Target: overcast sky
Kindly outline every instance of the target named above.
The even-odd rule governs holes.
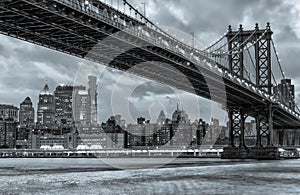
[[[299,73],[300,37],[300,0],[294,0],[208,0],[147,0],[146,13],[152,21],[160,25],[175,28],[188,34],[194,32],[198,45],[207,46],[225,33],[229,24],[236,30],[239,24],[243,24],[245,29],[254,29],[255,23],[259,23],[260,27],[264,28],[267,22],[270,22],[274,33],[273,38],[276,44],[283,68],[287,77],[292,78],[296,87],[297,101],[300,101],[300,77]],[[87,61],[11,38],[1,35],[0,37],[0,104],[13,104],[17,106],[28,96],[32,98],[35,108],[37,104],[37,98],[47,80],[52,92],[59,83],[72,85],[81,64],[90,64]],[[208,101],[203,100],[199,101],[200,113],[198,108],[193,110],[194,106],[191,102],[198,102],[198,98],[163,85],[153,83],[137,77],[127,76],[119,77],[122,73],[105,68],[104,73],[99,78],[99,107],[100,121],[106,120],[113,112],[111,105],[112,83],[116,83],[121,77],[122,83],[117,91],[121,101],[112,104],[121,104],[125,101],[129,102],[129,108],[133,119],[141,115],[153,120],[162,108],[169,118],[180,98],[185,99],[184,107],[192,120],[203,116],[207,121],[210,117],[211,107]],[[142,1],[132,0],[130,2],[143,11]],[[131,91],[129,96],[127,90]]]

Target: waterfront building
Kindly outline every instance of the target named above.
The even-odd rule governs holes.
[[[32,102],[30,98],[28,96],[20,105],[19,118],[19,122],[20,126],[25,127],[33,127],[34,125],[34,110]]]
[[[20,104],[19,119],[19,125],[17,126],[16,139],[16,148],[31,148],[31,138],[30,134],[33,129],[35,124],[34,121],[34,110],[32,102],[30,98],[31,97],[26,97],[24,101]]]
[[[106,122],[101,125],[103,130],[107,135],[107,139],[111,140],[106,142],[106,147],[118,147],[127,148],[128,144],[128,135],[127,131],[125,131],[124,127],[120,126],[124,124],[121,124],[123,120],[122,120],[120,115],[115,115],[117,116],[111,116]]]
[[[129,145],[132,146],[153,146],[155,142],[155,138],[158,139],[155,137],[155,133],[157,130],[157,124],[151,124],[150,121],[145,121],[145,119],[141,117],[137,119],[138,124],[129,124],[127,127],[127,131],[129,135]]]
[[[77,149],[101,149],[105,148],[107,149],[124,148],[126,144],[125,133],[123,130],[118,127],[114,128],[113,127],[109,125],[103,128],[104,124],[102,124],[102,126],[97,125],[97,126],[84,127],[80,127],[78,130],[77,141]]]
[[[189,123],[173,123],[172,126],[170,135],[171,139],[170,141],[171,145],[178,147],[184,148],[190,146],[192,143],[193,138],[192,131],[193,133],[192,125]]]
[[[187,147],[192,144],[194,137],[196,140],[196,133],[198,126],[192,125],[189,120],[187,115],[184,110],[179,110],[178,105],[177,108],[174,112],[172,116],[172,120],[167,118],[166,117],[163,111],[160,112],[156,121],[156,123],[150,123],[150,121],[145,119],[146,118],[141,117],[137,119],[137,124],[128,124],[127,129],[129,136],[129,145],[133,147],[136,146],[158,146],[167,145],[170,147],[178,147],[183,148]]]
[[[206,141],[210,142],[211,144],[220,145],[227,145],[228,143],[229,133],[228,126],[228,122],[226,127],[221,125],[220,124],[219,119],[213,118],[211,118],[211,122],[209,126],[207,126],[207,129],[205,137]]]
[[[66,134],[62,135],[57,135],[49,133],[40,133],[36,134],[33,134],[31,139],[32,143],[31,149],[48,149],[53,148],[64,149],[68,149],[67,136]]]
[[[42,145],[43,146],[47,146],[51,147],[56,146],[63,146],[63,148],[67,148],[68,146],[67,138],[68,138],[67,134],[60,128],[55,127],[51,128],[39,125],[37,125],[32,131],[29,138],[31,142],[31,149],[40,149]]]
[[[19,125],[17,126],[16,141],[16,148],[31,148],[31,133],[33,129],[33,127],[31,126],[23,126]]]
[[[10,105],[0,105],[0,147],[3,148],[15,148],[16,146],[16,137],[18,121],[18,108],[14,106]]]
[[[12,119],[6,119],[4,120],[0,120],[0,148],[15,148],[16,146],[16,136],[17,126],[17,122]]]
[[[219,137],[221,133],[221,129],[219,124],[219,120],[214,118],[211,118],[211,122],[208,128],[208,130],[206,134],[206,136],[210,141],[215,140]]]
[[[160,146],[158,145],[164,145],[168,143],[172,139],[171,135],[172,125],[172,120],[166,118],[166,120],[158,125],[154,134],[154,145]]]
[[[209,125],[202,119],[198,119],[200,120],[196,120],[192,125],[195,127],[193,129],[197,128],[196,129],[196,133],[193,132],[193,135],[196,135],[195,145],[199,145],[198,146],[202,144],[203,140],[206,135],[206,133],[208,130]]]
[[[52,93],[50,93],[48,84],[46,83],[42,91],[39,96],[38,106],[37,115],[37,121],[39,125],[41,125],[45,126],[49,128],[53,128],[55,124],[55,108],[54,97]]]

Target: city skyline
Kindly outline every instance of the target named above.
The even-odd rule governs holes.
[[[0,194],[180,194],[299,194],[300,140],[300,78],[298,61],[300,50],[300,0],[210,0],[48,0],[0,0],[0,165],[1,175]]]
[[[263,1],[247,2],[239,3],[239,1],[229,1],[227,5],[220,8],[220,4],[215,1],[211,2],[196,1],[186,4],[180,1],[166,1],[163,5],[153,0],[146,3],[147,14],[151,20],[159,22],[159,24],[164,26],[171,23],[173,27],[183,31],[187,33],[194,32],[197,44],[201,46],[207,46],[224,33],[228,27],[223,24],[244,24],[245,28],[252,28],[257,21],[262,29],[267,22],[271,22],[272,28],[275,33],[274,37],[279,46],[278,50],[287,77],[292,78],[295,85],[296,97],[299,103],[299,83],[300,79],[297,74],[297,62],[293,60],[297,54],[299,39],[299,4],[295,1],[284,2],[274,1],[267,2]],[[2,95],[0,100],[2,103],[18,105],[25,97],[30,96],[33,102],[33,105],[37,105],[37,97],[47,79],[52,90],[60,83],[65,83],[73,86],[74,76],[81,63],[89,64],[90,62],[37,46],[0,35],[0,56],[1,60],[0,65],[2,69],[1,75],[0,90]],[[112,114],[109,103],[110,102],[111,86],[119,77],[121,72],[103,67],[105,74],[101,75],[100,84],[102,91],[98,92],[102,98],[99,104],[102,109],[99,120],[104,120]],[[158,98],[158,102],[168,102],[174,93],[170,88],[166,86],[160,87],[160,84],[152,82],[147,86],[142,87],[135,97],[139,100],[146,102],[155,102]],[[207,100],[201,99],[200,106],[203,110],[200,114],[206,114],[211,112],[210,106],[207,106]],[[207,22],[208,18],[213,18],[216,9],[221,9],[224,17],[213,20],[212,25]],[[149,116],[149,106],[145,103],[133,108],[136,110],[146,110]],[[263,16],[259,18],[255,15],[268,6],[272,8],[268,12],[264,12]],[[196,11],[200,15],[196,17],[188,13],[195,8],[203,10],[204,11]],[[231,11],[232,5],[235,5],[236,13],[232,15],[224,14]],[[193,96],[184,92],[178,92],[177,90],[175,94],[183,94],[188,98],[194,98]],[[143,79],[134,76],[133,81],[140,83]],[[131,87],[130,76],[127,76],[127,88]],[[191,118],[199,118],[199,113],[192,113]],[[132,3],[142,9],[138,2],[132,1]],[[291,21],[288,23],[284,22],[287,15]],[[177,101],[174,101],[169,107],[175,107]],[[208,12],[206,7],[213,7],[213,10]],[[124,94],[120,91],[120,98]],[[204,118],[210,118],[210,116],[204,116]],[[191,37],[186,39],[191,41]],[[150,93],[145,93],[148,91],[153,91]],[[201,21],[197,21],[200,17]],[[172,114],[169,110],[168,114]]]

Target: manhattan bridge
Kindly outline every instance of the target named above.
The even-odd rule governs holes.
[[[229,139],[228,147],[224,148],[223,158],[260,158],[275,159],[279,157],[278,146],[286,136],[286,132],[294,128],[294,140],[299,133],[295,130],[300,128],[300,114],[295,102],[295,94],[290,80],[285,77],[272,37],[273,32],[269,23],[262,29],[257,23],[252,30],[244,30],[242,25],[236,30],[229,26],[226,33],[220,39],[210,46],[201,50],[178,39],[151,21],[142,13],[125,0],[118,0],[114,5],[105,1],[94,0],[0,0],[0,33],[12,37],[98,63],[156,81],[214,101],[221,104],[228,114],[229,122]],[[248,117],[254,118],[256,122],[256,147],[247,147],[245,143],[245,122]],[[145,62],[149,65],[141,68],[131,69],[132,67]],[[181,81],[181,77],[178,72],[185,75],[190,84]]]

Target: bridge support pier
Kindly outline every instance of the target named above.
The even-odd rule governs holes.
[[[247,117],[245,113],[244,109],[240,108],[238,109],[234,108],[228,109],[229,125],[229,134],[230,142],[228,146],[224,148],[223,153],[221,157],[224,159],[280,159],[278,148],[273,145],[273,134],[272,107],[271,107],[263,112],[259,110],[255,112],[256,127],[257,135],[256,146],[252,147],[246,147],[244,140],[245,121]]]
[[[256,146],[251,148],[250,149],[249,158],[254,159],[278,159],[280,158],[280,154],[278,148],[274,146],[274,140],[273,119],[273,109],[271,104],[268,109],[262,110],[256,110],[255,113],[256,127],[257,137]]]
[[[247,117],[243,109],[241,108],[231,108],[228,110],[229,124],[229,146],[225,147],[223,152],[221,158],[226,159],[247,159],[248,157],[249,150],[245,144],[245,121]]]

